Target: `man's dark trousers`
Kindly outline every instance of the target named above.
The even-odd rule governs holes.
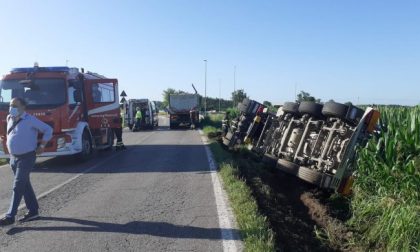
[[[34,213],[38,213],[39,206],[34,191],[30,182],[30,173],[35,165],[36,157],[36,152],[31,152],[25,154],[13,156],[12,154],[10,157],[10,165],[12,169],[15,176],[13,188],[13,195],[11,205],[9,210],[6,216],[9,217],[14,218],[17,213],[18,208],[23,196],[29,212]]]

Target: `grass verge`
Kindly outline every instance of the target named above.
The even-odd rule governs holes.
[[[270,228],[266,217],[260,214],[257,202],[253,196],[252,191],[246,183],[241,177],[238,167],[234,165],[232,155],[221,147],[219,143],[212,141],[209,146],[219,167],[219,174],[222,179],[224,187],[228,195],[244,244],[246,251],[275,251],[275,244],[273,231]],[[206,126],[203,130],[208,136],[216,133],[217,129],[212,126]]]

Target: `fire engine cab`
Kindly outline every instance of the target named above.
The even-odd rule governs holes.
[[[0,159],[9,157],[6,145],[7,129],[7,118],[10,100],[17,96],[26,100],[28,105],[26,111],[49,125],[53,128],[53,137],[47,145],[44,153],[40,156],[54,156],[75,155],[82,160],[88,160],[94,150],[107,149],[112,148],[114,137],[112,129],[121,127],[118,94],[118,79],[110,79],[98,74],[90,72],[85,73],[83,69],[64,67],[39,67],[36,63],[34,67],[24,68],[15,68],[2,78],[0,88],[0,136],[4,136],[3,141],[0,145]]]

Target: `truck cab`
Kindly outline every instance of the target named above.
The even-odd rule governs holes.
[[[40,67],[36,64],[34,67],[22,68],[15,68],[2,78],[0,85],[0,120],[2,125],[0,129],[0,135],[7,138],[7,118],[10,101],[17,96],[26,100],[28,104],[26,112],[35,116],[53,128],[53,137],[47,145],[45,151],[41,156],[53,156],[76,155],[83,160],[89,159],[94,149],[106,149],[112,147],[114,134],[112,128],[121,127],[119,111],[118,88],[118,79],[109,79],[101,75],[89,72],[85,73],[76,68],[62,67]],[[0,143],[0,158],[5,158],[9,156],[5,141]]]

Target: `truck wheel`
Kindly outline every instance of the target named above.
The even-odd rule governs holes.
[[[82,138],[82,150],[78,155],[77,153],[77,158],[81,161],[86,161],[90,159],[92,155],[93,152],[92,147],[92,141],[89,133],[85,130],[83,133]]]
[[[333,102],[328,102],[326,103],[325,103],[322,110],[322,114],[325,116],[330,117],[337,117],[341,119],[345,119],[349,108],[347,105],[339,103]]]
[[[262,159],[262,162],[270,167],[275,167],[277,162],[278,158],[271,154],[269,154],[265,153]]]
[[[321,186],[322,179],[323,175],[322,173],[312,169],[305,167],[300,166],[299,169],[297,176],[298,177],[303,180],[312,184],[319,186]]]
[[[296,176],[299,170],[299,165],[296,164],[286,160],[282,159],[278,159],[276,167],[277,168],[282,171],[292,175],[294,175]]]
[[[175,129],[176,127],[176,125],[172,123],[170,123],[170,129]]]
[[[322,105],[318,103],[307,101],[302,101],[299,106],[298,111],[302,114],[308,114],[317,118],[322,118],[323,116],[322,111],[323,105]]]
[[[282,109],[284,112],[294,114],[298,114],[299,112],[298,107],[299,109],[299,104],[294,102],[285,102],[282,108]]]

